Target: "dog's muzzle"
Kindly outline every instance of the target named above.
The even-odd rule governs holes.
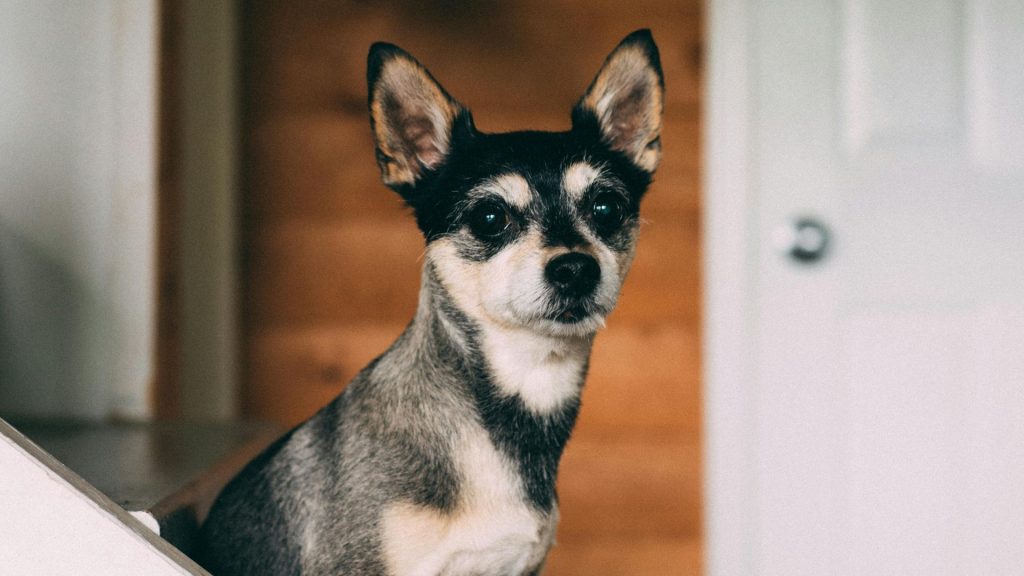
[[[592,314],[590,298],[601,279],[601,268],[596,259],[589,255],[578,252],[571,252],[554,258],[546,265],[544,273],[546,279],[553,288],[559,304],[555,319],[564,323],[574,323]]]

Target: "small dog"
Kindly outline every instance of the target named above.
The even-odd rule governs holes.
[[[628,35],[610,55],[572,113],[571,131],[488,134],[476,130],[470,112],[451,97],[416,59],[394,45],[378,43],[371,48],[368,64],[369,106],[378,163],[384,180],[412,209],[427,243],[417,314],[396,343],[358,374],[339,397],[259,455],[221,492],[203,527],[204,563],[216,575],[539,575],[554,538],[558,515],[555,482],[560,457],[575,421],[594,336],[613,308],[636,247],[640,203],[659,161],[664,87],[658,52],[649,30]]]

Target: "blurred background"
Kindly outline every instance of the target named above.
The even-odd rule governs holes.
[[[0,416],[18,421],[158,422],[267,421],[285,428],[298,424],[343,390],[348,380],[402,332],[416,305],[423,241],[408,211],[378,179],[366,106],[365,58],[371,42],[395,42],[419,58],[454,96],[472,109],[480,130],[569,129],[569,112],[613,47],[635,28],[651,28],[660,47],[666,80],[664,159],[644,206],[641,247],[619,306],[597,343],[580,421],[562,465],[559,486],[563,518],[548,574],[693,574],[701,566],[700,305],[700,124],[703,9],[699,1],[644,0],[639,2],[360,1],[238,2],[159,1],[35,2],[4,1],[0,37],[0,341]]]

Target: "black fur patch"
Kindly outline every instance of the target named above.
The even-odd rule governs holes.
[[[536,509],[545,513],[549,512],[556,500],[556,480],[559,461],[569,439],[579,411],[580,403],[579,398],[575,397],[565,403],[563,407],[547,415],[537,416],[527,409],[519,396],[500,396],[484,367],[479,367],[472,382],[474,396],[484,426],[495,445],[516,463],[529,500]]]
[[[418,224],[428,243],[444,236],[453,234],[465,226],[457,209],[473,188],[501,174],[512,173],[523,176],[538,195],[538,201],[523,218],[540,221],[547,242],[554,245],[577,245],[582,241],[574,227],[575,220],[571,215],[561,188],[561,179],[565,168],[576,162],[585,161],[602,166],[616,179],[622,182],[628,201],[628,212],[635,217],[639,210],[640,201],[651,180],[651,175],[636,167],[620,153],[611,150],[602,143],[596,121],[581,120],[581,124],[566,132],[547,132],[529,131],[495,134],[487,134],[476,131],[467,112],[454,133],[449,158],[437,170],[426,174],[418,185],[401,191],[404,199],[414,210]],[[514,238],[503,238],[489,246],[484,242],[482,253],[489,258]]]

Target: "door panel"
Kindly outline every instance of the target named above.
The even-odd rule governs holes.
[[[1024,107],[1024,64],[1024,16],[1021,3],[991,1],[910,3],[861,0],[839,2],[726,0],[712,3],[711,78],[724,84],[711,87],[709,187],[710,226],[709,293],[708,431],[711,450],[734,451],[732,456],[709,455],[709,568],[711,574],[1003,574],[1019,571],[1024,540],[1024,500],[1011,478],[1024,476],[1023,385],[1024,331],[1019,300],[1024,292]],[[793,218],[810,215],[825,223],[831,234],[829,253],[817,264],[795,262],[772,243]],[[719,366],[736,357],[751,359],[742,371]],[[731,85],[744,91],[741,98],[715,99]],[[745,214],[715,215],[716,206],[744,209]],[[748,118],[740,129],[724,119],[738,113]],[[738,329],[749,335],[717,339],[716,333]],[[745,241],[723,240],[726,230],[739,231]],[[746,32],[744,40],[731,47],[726,38]],[[729,306],[746,309],[739,325]],[[728,174],[739,167],[745,170],[742,181]],[[747,158],[741,166],[723,156]]]
[[[980,165],[994,169],[1021,169],[1024,164],[1024,109],[1020,104],[1024,89],[1024,43],[1021,39],[1021,24],[1024,20],[1024,3],[1014,0],[978,0],[971,3],[968,11],[969,21],[969,50],[966,61],[970,64],[969,76],[972,89],[969,96],[972,148]]]

